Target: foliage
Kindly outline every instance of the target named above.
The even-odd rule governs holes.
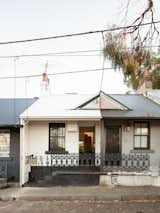
[[[137,89],[138,86],[143,77],[144,67],[150,68],[151,64],[150,62],[151,60],[150,52],[144,48],[143,47],[140,43],[136,43],[132,48],[127,48],[123,35],[118,35],[110,32],[106,34],[105,39],[105,46],[103,50],[104,54],[104,57],[108,59],[112,62],[112,65],[116,68],[122,69],[124,74],[124,81],[135,89]]]

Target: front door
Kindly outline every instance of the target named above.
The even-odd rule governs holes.
[[[95,160],[95,134],[94,127],[80,127],[79,130],[79,164],[82,165],[93,165]]]
[[[121,145],[120,143],[121,139],[120,135],[121,136],[120,132],[121,128],[117,126],[112,126],[114,127],[107,127],[106,140],[106,148],[105,161],[105,165],[108,166],[112,167],[115,166],[120,166],[121,162],[121,153],[120,155],[121,149]]]
[[[106,153],[120,153],[121,149],[120,144],[120,127],[116,126],[112,126],[114,127],[107,127],[106,140]]]

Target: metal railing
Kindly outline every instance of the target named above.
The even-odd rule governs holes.
[[[84,154],[76,154],[72,153],[74,154],[46,154],[42,156],[32,156],[30,162],[31,166],[47,166],[62,167],[66,167],[83,166],[100,166],[101,161],[100,157],[101,158],[100,154],[90,154],[92,153]]]
[[[104,170],[109,171],[144,171],[148,171],[150,166],[150,155],[145,153],[121,154],[114,153],[110,154],[110,153],[105,155],[105,163]]]
[[[72,153],[74,154],[46,154],[42,156],[30,156],[30,165],[33,166],[38,166],[59,167],[64,167],[85,166],[99,166],[103,165],[102,169],[107,172],[112,171],[148,171],[150,167],[150,155],[146,153],[127,154],[107,153],[106,154],[106,155],[87,153],[83,154],[76,154]]]

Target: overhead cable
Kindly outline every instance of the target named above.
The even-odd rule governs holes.
[[[47,73],[48,76],[62,75],[69,74],[73,74],[82,73],[91,72],[95,72],[102,71],[102,68],[96,68],[98,69],[93,69],[81,70],[77,71],[61,72],[51,73]],[[16,79],[14,78],[18,79],[29,78],[40,77],[43,75],[39,74],[35,75],[37,74],[33,75],[26,75],[12,76],[8,76],[0,77],[0,80],[11,79]],[[116,68],[113,67],[107,67],[109,68],[104,68],[104,70],[112,70]]]
[[[8,41],[0,42],[0,45],[17,44],[18,43],[26,43],[30,42],[39,41],[55,39],[70,37],[81,36],[83,36],[91,34],[97,34],[106,32],[110,31],[114,31],[119,30],[132,28],[135,29],[138,27],[147,26],[147,25],[156,24],[160,23],[160,21],[153,21],[155,22],[151,22],[134,25],[130,25],[121,27],[114,27],[109,29],[97,30],[84,32],[76,33],[66,34],[62,35],[58,35],[46,37],[36,38],[30,39],[18,40]]]

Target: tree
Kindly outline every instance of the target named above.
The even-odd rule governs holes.
[[[153,0],[147,0],[147,5],[146,9],[142,12],[140,16],[136,18],[129,28],[125,28],[119,32],[115,31],[109,32],[105,34],[104,57],[110,60],[115,68],[121,68],[123,72],[124,76],[124,81],[134,89],[137,89],[143,77],[143,72],[144,74],[145,69],[149,69],[153,83],[153,88],[160,88],[160,56],[156,57],[152,57],[152,53],[147,46],[152,44],[155,33],[158,37],[159,33],[154,20],[153,5]],[[150,24],[145,29],[142,33],[142,26],[148,13],[150,16]],[[128,0],[127,9],[128,13],[128,6],[132,0]]]

